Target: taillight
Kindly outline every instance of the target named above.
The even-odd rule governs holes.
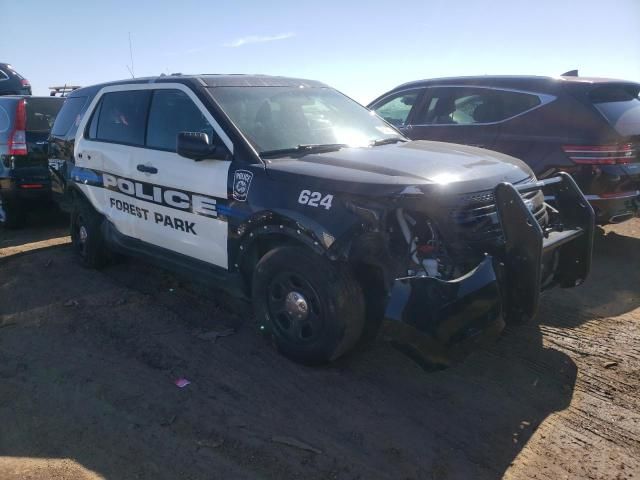
[[[577,164],[594,165],[628,164],[634,161],[636,156],[636,150],[632,144],[615,144],[613,145],[593,145],[589,146],[581,145],[567,145],[563,146],[563,150],[573,162]]]
[[[27,155],[26,134],[26,104],[24,98],[18,101],[16,108],[16,113],[14,127],[9,137],[8,145],[9,151],[9,155]]]
[[[23,78],[22,80],[21,78],[21,85],[24,87],[29,87],[30,85],[29,81],[28,80]]]

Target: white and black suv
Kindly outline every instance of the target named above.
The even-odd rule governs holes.
[[[538,182],[528,166],[512,157],[468,146],[408,140],[393,127],[352,100],[319,82],[270,76],[200,75],[135,79],[79,89],[69,95],[52,131],[50,160],[56,193],[71,213],[72,242],[84,264],[93,268],[106,264],[112,251],[144,257],[172,270],[186,272],[252,299],[259,322],[271,333],[280,351],[298,361],[315,363],[333,360],[348,351],[362,338],[373,336],[385,318],[411,347],[453,351],[499,331],[507,321],[521,321],[534,315],[541,290],[556,285],[573,288],[585,279],[590,267],[593,233],[593,211],[568,174]],[[555,197],[554,209],[545,204],[545,196]]]

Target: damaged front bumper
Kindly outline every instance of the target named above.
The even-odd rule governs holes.
[[[507,323],[518,323],[534,317],[538,306],[540,291],[554,286],[571,287],[579,285],[585,280],[590,270],[594,229],[594,211],[569,174],[561,174],[557,177],[534,183],[516,186],[506,183],[498,185],[494,192],[496,208],[503,232],[503,247],[500,254],[493,256],[487,255],[477,267],[462,277],[448,281],[426,276],[415,276],[396,279],[386,308],[386,330],[399,344],[411,346],[414,352],[428,353],[430,362],[448,364],[483,340],[495,338]],[[522,194],[539,189],[554,197],[556,209],[548,225],[542,228],[522,198]]]

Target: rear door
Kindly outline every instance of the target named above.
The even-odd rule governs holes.
[[[413,139],[422,139],[471,145],[491,149],[495,143],[498,134],[500,130],[500,122],[509,116],[505,106],[503,93],[487,88],[456,86],[429,87],[419,108],[413,115],[409,136]]]
[[[136,213],[138,209],[132,177],[140,154],[144,147],[146,120],[151,94],[151,90],[128,90],[134,86],[105,87],[100,95],[96,96],[90,107],[91,115],[85,115],[76,134],[74,181],[84,192],[97,210],[104,214],[121,234],[133,238],[137,237]]]

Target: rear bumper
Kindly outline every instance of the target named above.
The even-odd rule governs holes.
[[[506,323],[526,320],[535,316],[541,291],[552,286],[573,287],[582,283],[589,273],[593,246],[594,212],[572,178],[567,174],[561,174],[557,177],[518,187],[507,183],[499,184],[495,190],[496,205],[504,237],[504,247],[496,257],[487,256],[474,270],[459,278],[449,281],[423,276],[399,278],[394,283],[386,310],[386,319],[398,336],[395,340],[411,345],[422,352],[428,350],[430,356],[435,352],[449,361],[468,350],[468,346],[496,336]],[[557,209],[544,231],[522,199],[521,194],[542,188],[546,195],[553,195]]]
[[[640,163],[636,163],[611,165],[583,166],[572,175],[593,207],[596,215],[597,224],[618,223],[629,219],[639,214],[640,210]]]
[[[640,215],[640,189],[635,191],[598,195],[584,195],[593,207],[596,215],[596,220],[598,224],[615,223],[619,223]]]
[[[51,184],[50,179],[12,178],[0,179],[0,190],[4,198],[22,201],[37,201],[43,199],[49,199],[51,196]]]

